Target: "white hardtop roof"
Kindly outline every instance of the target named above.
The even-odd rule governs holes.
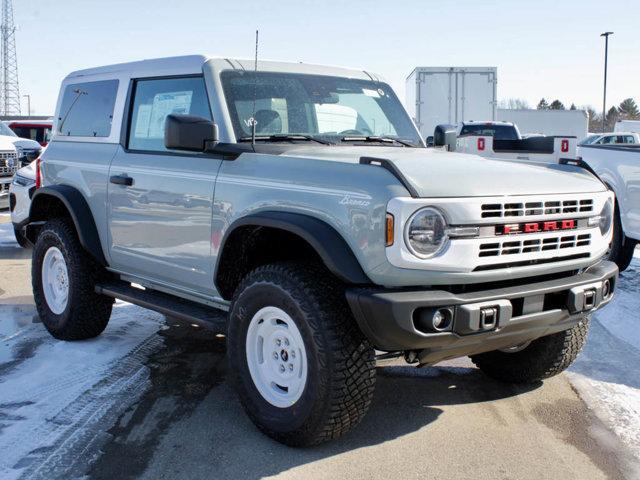
[[[107,76],[111,73],[115,76],[137,78],[148,76],[180,75],[201,73],[205,63],[210,62],[216,71],[229,70],[254,70],[254,61],[249,59],[235,59],[204,55],[189,55],[185,56],[168,57],[116,64],[74,71],[67,76],[66,80],[94,76]],[[361,70],[332,66],[325,66],[302,63],[258,60],[258,71],[288,72],[347,77],[379,81],[385,81],[377,75]]]

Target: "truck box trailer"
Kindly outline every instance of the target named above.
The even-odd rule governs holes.
[[[456,124],[463,121],[474,120],[495,120],[497,105],[497,67],[416,67],[406,80],[406,105],[420,132],[424,138],[434,135],[434,128],[440,124]]]
[[[588,133],[588,116],[586,112],[582,110],[548,110],[526,109],[497,109],[497,116],[498,120],[517,124],[521,134],[533,134],[538,133],[547,136],[573,136],[580,140],[586,137]]]
[[[640,120],[618,120],[615,125],[614,132],[627,132],[640,133]]]

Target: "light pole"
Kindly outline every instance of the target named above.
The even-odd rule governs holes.
[[[603,134],[605,132],[606,114],[606,99],[607,77],[607,73],[608,51],[608,37],[615,32],[603,32],[600,36],[605,38],[605,51],[604,74],[604,81],[603,104],[602,130]]]
[[[30,101],[30,95],[28,94],[26,94],[22,96],[27,98],[28,109],[27,107],[28,116],[32,115],[31,114]]]

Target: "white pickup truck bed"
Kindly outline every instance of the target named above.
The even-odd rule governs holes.
[[[455,151],[479,155],[485,157],[504,160],[519,160],[537,163],[556,163],[562,158],[576,158],[577,138],[569,136],[557,137],[539,137],[517,140],[496,140],[491,136],[464,135],[457,138]]]
[[[635,240],[640,240],[640,145],[586,145],[579,147],[578,154],[582,159],[598,176],[604,182],[615,192],[624,235]]]

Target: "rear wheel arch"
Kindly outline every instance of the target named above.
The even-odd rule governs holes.
[[[26,232],[27,237],[31,243],[35,243],[39,227],[42,223],[54,218],[68,218],[72,222],[81,245],[100,265],[107,265],[97,228],[90,208],[83,194],[75,188],[67,185],[53,185],[36,190],[31,203],[28,226]]]
[[[214,276],[214,280],[219,293],[226,299],[230,299],[244,276],[256,267],[276,261],[293,260],[300,260],[322,264],[331,273],[341,281],[348,284],[371,284],[351,248],[340,234],[330,225],[324,221],[308,215],[290,212],[268,211],[246,216],[236,221],[229,227],[222,240]]]

